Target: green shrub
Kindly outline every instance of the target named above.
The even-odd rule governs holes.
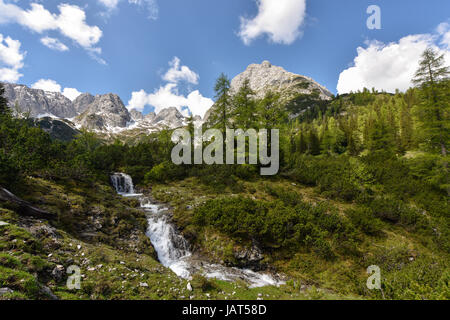
[[[347,210],[346,213],[355,227],[359,228],[362,231],[367,234],[372,236],[380,234],[382,229],[382,224],[380,220],[374,216],[371,210],[367,208],[363,207],[357,207],[359,208]]]
[[[178,166],[169,161],[165,161],[153,167],[145,176],[145,181],[150,182],[154,181],[157,182],[165,182],[170,180],[179,179],[183,179],[185,172],[183,166]]]

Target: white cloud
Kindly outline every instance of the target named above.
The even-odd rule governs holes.
[[[181,61],[177,56],[169,63],[170,68],[161,78],[168,83],[163,86],[161,86],[152,93],[148,93],[143,90],[132,92],[132,96],[128,103],[127,107],[129,110],[136,109],[142,112],[146,105],[152,106],[155,108],[155,112],[158,113],[163,109],[170,107],[176,107],[182,114],[186,114],[187,110],[182,108],[187,107],[193,115],[198,115],[203,118],[206,112],[213,104],[213,100],[202,96],[198,90],[192,91],[186,96],[178,92],[178,83],[181,81],[186,81],[192,84],[198,84],[199,75],[192,71],[189,67],[181,65]]]
[[[58,5],[59,14],[55,14],[48,11],[42,4],[34,3],[30,3],[30,9],[25,10],[14,4],[6,3],[2,0],[0,0],[0,23],[17,23],[28,28],[33,31],[39,33],[55,30],[79,44],[82,47],[86,49],[92,49],[100,40],[102,36],[102,32],[100,28],[96,26],[91,26],[86,23],[86,15],[83,9],[75,5],[63,4]]]
[[[61,85],[59,85],[56,81],[49,79],[41,79],[31,85],[31,88],[36,89],[53,92],[61,92]]]
[[[403,91],[413,86],[411,80],[414,76],[423,52],[427,47],[431,46],[441,54],[445,54],[447,63],[450,63],[450,51],[437,45],[438,44],[444,45],[446,40],[445,35],[450,37],[448,31],[444,32],[443,26],[440,34],[431,34],[411,35],[401,38],[398,42],[394,42],[387,44],[377,41],[366,42],[366,48],[358,47],[353,66],[341,72],[336,90],[341,94],[351,92],[355,92],[364,88],[374,88],[378,90],[384,90],[388,92],[395,92],[396,89]]]
[[[115,9],[117,6],[119,2],[119,0],[98,0],[98,2],[99,2],[107,8],[110,9]]]
[[[77,6],[65,4],[58,5],[60,12],[60,14],[56,20],[56,24],[59,29],[61,33],[77,42],[83,47],[87,48],[91,48],[98,43],[102,35],[102,31],[96,26],[91,26],[87,25],[85,20],[86,16],[85,12]]]
[[[0,70],[0,81],[11,82],[15,82],[19,80],[23,75],[18,71],[24,66],[23,61],[26,53],[20,51],[21,44],[19,40],[14,40],[9,37],[4,38],[2,34],[0,34],[0,65],[4,66]]]
[[[253,40],[265,34],[267,34],[271,42],[285,44],[292,44],[296,39],[302,35],[300,28],[304,21],[306,13],[306,0],[256,0],[258,8],[258,12],[255,18],[249,19],[241,17],[241,22],[239,36],[247,46]]]
[[[19,71],[15,69],[9,68],[0,68],[0,81],[9,82],[13,83],[18,81],[23,75],[24,74],[19,73]]]
[[[159,13],[159,9],[156,0],[128,0],[128,3],[131,4],[146,8],[149,14],[148,18],[154,20],[158,18]],[[99,3],[104,6],[107,10],[108,11],[101,14],[104,16],[109,17],[112,11],[113,11],[118,8],[119,2],[122,0],[98,0]]]
[[[440,44],[446,47],[448,51],[449,49],[450,51],[450,24],[446,22],[444,22],[439,25],[436,30],[438,34],[442,37]]]
[[[192,71],[189,67],[180,65],[180,60],[178,57],[174,57],[170,63],[169,61],[170,69],[163,75],[162,79],[168,82],[175,83],[182,81],[186,81],[192,84],[198,84],[199,76],[198,74]]]
[[[41,79],[31,85],[31,88],[36,89],[40,89],[46,91],[62,93],[65,96],[72,101],[76,99],[81,93],[77,89],[73,88],[66,88],[65,87],[63,91],[61,91],[62,88],[60,84],[59,84],[55,81],[51,79]]]
[[[70,100],[73,101],[80,95],[83,94],[76,89],[74,88],[64,88],[63,92],[61,93],[65,96]]]
[[[192,91],[186,96],[182,95],[177,92],[176,84],[172,83],[169,83],[149,94],[142,90],[132,93],[132,97],[128,103],[127,109],[136,109],[142,112],[146,104],[155,107],[155,112],[158,113],[163,109],[170,107],[176,107],[181,113],[186,114],[182,107],[187,107],[193,115],[198,115],[203,118],[207,110],[214,104],[213,100],[202,96],[198,90]]]
[[[57,39],[49,37],[44,37],[40,40],[42,44],[53,50],[62,51],[68,51],[69,49],[67,46]]]
[[[190,92],[187,98],[187,105],[192,114],[201,116],[203,118],[206,112],[211,108],[214,103],[214,101],[209,98],[202,96],[200,92],[197,90]]]

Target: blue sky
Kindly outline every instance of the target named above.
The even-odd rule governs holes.
[[[421,1],[417,0],[347,0],[343,1],[321,0],[103,0],[80,1],[68,0],[14,1],[0,0],[0,73],[0,79],[61,91],[65,89],[68,96],[77,92],[103,93],[112,92],[119,94],[125,104],[148,112],[171,103],[181,108],[186,104],[201,115],[214,96],[213,88],[215,80],[222,71],[231,78],[244,70],[247,65],[267,60],[292,72],[311,77],[336,94],[339,80],[339,92],[358,89],[361,84],[391,91],[395,88],[404,89],[419,52],[427,45],[432,45],[448,56],[450,45],[450,0]],[[365,24],[369,16],[365,10],[371,5],[378,5],[381,10],[381,30],[369,30]],[[395,80],[383,81],[389,75],[395,75]],[[400,64],[401,67],[391,68],[392,64]],[[281,6],[286,10],[277,10]]]

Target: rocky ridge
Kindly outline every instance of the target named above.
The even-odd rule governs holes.
[[[245,71],[239,74],[231,80],[230,87],[230,94],[235,95],[247,79],[250,87],[254,92],[254,97],[261,100],[268,91],[279,94],[283,104],[286,104],[301,95],[309,96],[313,96],[320,100],[330,100],[333,95],[329,90],[312,79],[305,76],[292,73],[287,71],[281,67],[272,65],[269,61],[264,61],[260,64],[252,64],[247,67]],[[208,121],[209,117],[215,107],[214,104],[204,117],[204,121]]]
[[[148,132],[159,130],[163,128],[176,128],[184,125],[186,119],[174,106],[162,110],[157,114],[151,112],[145,116],[138,110],[128,110],[119,96],[112,93],[95,96],[89,93],[82,93],[73,102],[58,92],[50,92],[38,89],[34,89],[18,84],[2,83],[5,89],[5,96],[9,102],[9,106],[17,116],[28,116],[35,119],[36,124],[42,127],[58,139],[62,136],[65,140],[73,136],[82,128],[99,132],[116,133],[136,129]],[[59,132],[54,132],[54,127]]]

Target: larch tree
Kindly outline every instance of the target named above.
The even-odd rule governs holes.
[[[413,79],[413,83],[423,89],[424,95],[420,104],[419,117],[421,121],[427,137],[428,143],[432,148],[438,147],[443,157],[447,155],[447,144],[450,137],[449,133],[450,129],[449,122],[449,103],[450,93],[449,81],[450,71],[449,67],[445,65],[444,55],[439,55],[436,51],[431,48],[427,48],[422,55],[421,61]]]

